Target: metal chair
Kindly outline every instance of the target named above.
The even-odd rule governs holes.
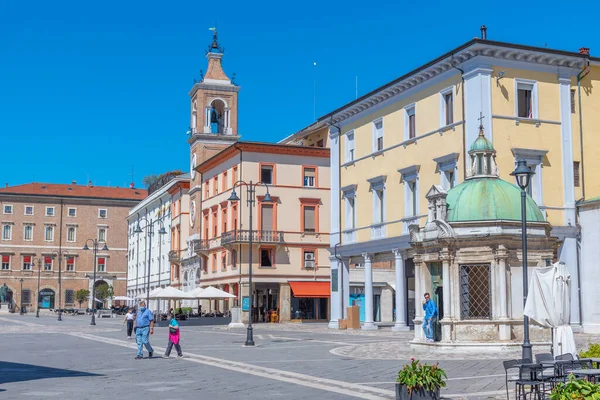
[[[542,374],[543,367],[539,364],[521,364],[519,367],[519,379],[515,382],[515,386],[517,393],[516,400],[522,399],[526,400],[527,396],[526,387],[529,386],[531,395],[535,393],[537,399],[540,400],[544,399],[545,385],[545,381],[537,378]]]
[[[514,360],[503,361],[503,365],[505,370],[505,384],[506,388],[507,400],[510,400],[509,391],[509,382],[515,382],[519,379],[519,375],[508,377],[508,371],[512,369],[518,370],[520,365],[524,363],[530,363],[532,360],[524,359],[512,359]]]

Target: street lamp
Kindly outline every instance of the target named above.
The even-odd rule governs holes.
[[[23,315],[23,285],[24,279],[22,278],[19,279],[20,285],[20,315]]]
[[[534,173],[524,160],[518,160],[516,169],[509,174],[515,177],[517,184],[521,189],[521,212],[522,218],[521,222],[522,228],[522,243],[523,277],[523,300],[524,308],[528,295],[528,282],[527,259],[527,238],[526,215],[526,199],[527,195],[526,190],[530,183],[531,177]],[[524,335],[522,347],[522,358],[525,359],[532,360],[532,346],[529,339],[529,318],[524,313]]]
[[[142,229],[140,225],[140,220],[145,221],[145,228],[148,228],[147,232],[148,242],[148,261],[147,274],[146,303],[147,307],[150,307],[149,299],[150,289],[151,259],[151,253],[152,247],[151,240],[153,233],[154,235],[153,228],[154,223],[159,222],[160,226],[158,233],[161,235],[163,235],[167,233],[164,227],[164,222],[160,219],[155,220],[151,219],[149,220],[144,216],[140,217],[142,218],[138,218],[138,222],[136,227],[133,232],[136,233],[142,233]]]
[[[254,346],[255,344],[253,340],[252,315],[253,298],[252,275],[252,266],[253,224],[253,206],[255,205],[256,187],[262,185],[266,186],[266,193],[263,200],[264,203],[272,203],[273,201],[269,193],[268,184],[261,182],[254,183],[251,181],[248,183],[240,180],[233,185],[232,192],[228,200],[231,202],[237,202],[241,200],[236,193],[235,188],[239,186],[246,186],[247,192],[247,204],[249,207],[249,285],[249,318],[247,330],[247,336],[245,346]]]
[[[36,318],[39,318],[40,298],[40,289],[41,269],[42,259],[39,257],[34,257],[32,261],[34,265],[37,261],[38,267],[38,272],[37,293],[37,299],[36,314]]]
[[[95,313],[96,303],[95,294],[96,280],[97,258],[98,247],[101,242],[97,239],[87,239],[83,248],[84,252],[90,250],[88,246],[88,242],[92,241],[94,256],[94,262],[92,292],[92,312],[91,321],[90,325],[96,325],[95,320]],[[101,241],[104,245],[101,251],[107,251],[109,250],[105,242]]]

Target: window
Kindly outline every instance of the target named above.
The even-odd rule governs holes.
[[[460,293],[461,315],[461,319],[487,319],[491,318],[491,310],[490,271],[489,265],[460,265]]]
[[[46,207],[46,211],[45,215],[48,216],[54,216],[55,214],[55,208],[53,207]]]
[[[225,271],[227,266],[227,257],[226,252],[223,252],[221,256],[221,266],[223,271]]]
[[[316,206],[303,206],[303,232],[316,232]]]
[[[274,182],[274,166],[272,165],[261,165],[260,168],[260,176],[261,182],[268,184],[273,184]]]
[[[65,303],[68,304],[74,304],[75,300],[75,291],[70,289],[65,291]]]
[[[356,216],[355,197],[347,197],[346,200],[346,229],[348,230],[352,230],[356,229]]]
[[[516,107],[517,117],[524,118],[537,118],[536,101],[536,86],[535,82],[525,81],[520,81],[516,80]]]
[[[217,195],[219,193],[218,186],[218,176],[215,176],[213,179],[213,195]]]
[[[260,266],[263,267],[272,267],[273,265],[273,249],[269,248],[264,248],[260,249]]]
[[[3,213],[6,214],[13,214],[13,205],[4,205],[3,209]]]
[[[71,217],[76,217],[76,210],[77,212],[76,208],[68,208],[68,216]]]
[[[103,219],[107,218],[107,209],[99,209],[98,216],[98,218],[102,218]]]
[[[32,294],[31,290],[25,289],[22,292],[22,303],[25,304],[31,304]]]
[[[354,148],[354,133],[353,131],[346,133],[346,150],[345,159],[346,163],[354,161],[355,157]]]
[[[10,262],[11,256],[9,255],[2,255],[1,258],[1,270],[10,270]]]
[[[11,240],[12,234],[12,226],[10,225],[3,225],[2,234],[2,239],[5,240]]]
[[[237,230],[238,228],[238,217],[237,208],[237,204],[233,204],[232,209],[232,216],[233,220],[232,225],[232,230]]]
[[[317,184],[316,179],[316,167],[304,167],[303,170],[303,186],[306,187],[316,187]]]
[[[413,217],[418,215],[419,209],[418,198],[419,200],[419,193],[418,174],[420,169],[420,165],[413,165],[399,170],[405,187],[404,190],[404,203],[405,211],[404,213],[405,217]]]
[[[26,241],[30,241],[32,240],[32,236],[33,226],[31,225],[25,225],[24,230],[24,240]]]
[[[226,191],[228,187],[228,172],[226,171],[223,172],[222,187],[222,191]]]
[[[204,216],[204,239],[209,239],[209,217],[208,213],[205,213]]]
[[[324,141],[325,140],[321,139],[317,141],[317,147],[322,148],[324,147]]]
[[[75,257],[73,256],[67,256],[66,259],[66,271],[71,272],[75,271]]]
[[[373,190],[374,209],[373,220],[373,224],[380,224],[384,222],[385,218],[384,213],[385,215],[384,192],[384,188],[381,189]]]
[[[216,208],[213,212],[212,216],[213,226],[213,236],[215,239],[218,235],[218,216]]]
[[[316,262],[315,255],[315,251],[313,250],[304,250],[303,253],[304,264],[303,267],[305,269],[314,269],[315,267]]]
[[[576,113],[576,99],[575,101],[576,96],[576,92],[575,90],[571,90],[570,92],[571,108],[571,113],[574,114]]]
[[[44,265],[43,270],[46,271],[52,271],[53,262],[53,258],[50,256],[45,256],[44,259]]]
[[[224,233],[228,231],[228,217],[227,208],[225,207],[226,208],[222,208],[222,233]]]
[[[455,175],[455,170],[454,169],[450,170],[442,171],[445,178],[445,180],[444,189],[448,190],[454,187],[456,182]]]
[[[22,256],[23,260],[22,268],[24,271],[28,271],[32,270],[32,256],[28,255]]]
[[[97,260],[97,271],[100,272],[106,272],[106,258],[104,257],[98,257]]]
[[[67,241],[70,242],[75,242],[76,238],[76,228],[74,227],[68,227],[67,232]]]
[[[260,214],[261,220],[260,229],[264,231],[274,231],[274,223],[273,219],[274,213],[273,205],[269,204],[262,204],[261,207],[261,216]]]
[[[209,186],[209,181],[206,181],[204,185],[205,187],[205,198],[206,198],[210,197]]]
[[[25,206],[25,209],[24,214],[30,216],[34,215],[34,207],[32,206]]]
[[[238,167],[236,166],[233,167],[232,178],[232,187],[234,186],[237,180],[238,171]]]
[[[440,93],[442,102],[441,105],[441,126],[445,126],[449,125],[453,123],[453,114],[454,110],[453,103],[453,95],[452,88],[450,88]]]
[[[231,250],[231,261],[232,269],[236,269],[237,267],[237,256],[238,258],[237,250]]]
[[[409,212],[406,216],[416,216],[417,214],[417,201],[418,197],[417,190],[417,182],[415,181],[409,181],[411,182],[407,182],[408,186],[409,196],[409,203],[408,201]]]
[[[416,110],[414,105],[405,109],[405,140],[411,139],[416,137]]]
[[[212,272],[217,272],[217,255],[216,253],[212,255]]]
[[[574,178],[574,186],[576,187],[580,187],[580,163],[579,161],[575,161],[573,162]]]
[[[373,124],[373,153],[378,152],[383,150],[384,143],[383,142],[384,131],[383,124],[383,120],[379,119],[381,120],[374,121]]]
[[[106,242],[106,228],[99,228],[98,231],[98,241],[102,242]]]

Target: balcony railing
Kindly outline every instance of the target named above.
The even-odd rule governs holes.
[[[168,256],[169,262],[172,263],[178,264],[181,260],[181,251],[175,250],[171,250],[170,252],[169,250]]]
[[[210,247],[210,240],[204,239],[195,239],[191,241],[191,243],[193,247],[193,252],[197,254],[199,254],[202,252],[207,251]]]
[[[380,239],[386,237],[386,225],[382,223],[378,224],[375,224],[371,226],[371,239]]]
[[[226,232],[221,236],[221,245],[236,243],[248,243],[252,234],[252,241],[255,243],[271,243],[276,244],[283,243],[283,232],[267,230],[252,231],[246,230],[237,230]]]
[[[343,242],[346,244],[348,244],[356,242],[356,231],[354,230],[346,230],[348,231],[343,231]]]

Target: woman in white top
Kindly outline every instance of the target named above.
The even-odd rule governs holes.
[[[133,313],[133,308],[129,308],[129,309],[123,321],[123,326],[127,321],[127,339],[132,339],[132,333],[135,316],[134,311]]]

